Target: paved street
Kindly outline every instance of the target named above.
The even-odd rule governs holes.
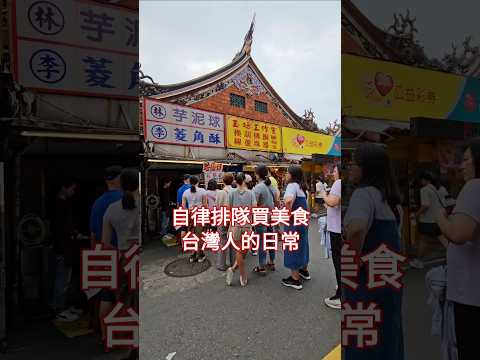
[[[330,295],[335,285],[331,260],[323,258],[317,226],[311,224],[310,231],[311,270],[312,280],[306,283],[302,292],[284,287],[279,283],[288,273],[283,267],[282,253],[278,255],[276,272],[260,277],[250,273],[248,286],[241,289],[237,277],[232,288],[225,285],[224,274],[213,267],[197,276],[185,278],[175,278],[166,276],[163,271],[164,266],[179,256],[178,249],[168,249],[155,245],[147,245],[142,260],[142,274],[143,288],[141,296],[141,360],[162,360],[170,357],[175,360],[227,360],[231,359],[258,360],[318,360],[330,352],[340,342],[340,313],[325,307],[322,299]],[[248,269],[252,269],[258,258],[248,255]]]
[[[405,345],[405,356],[406,360],[428,359],[437,360],[442,359],[440,348],[440,338],[431,335],[432,312],[430,307],[427,303],[427,293],[425,283],[425,275],[431,268],[441,264],[436,264],[421,270],[411,269],[406,272],[404,280],[404,300],[403,304]]]

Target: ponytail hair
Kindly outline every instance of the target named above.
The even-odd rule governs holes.
[[[122,208],[126,210],[131,210],[136,208],[135,200],[133,195],[134,194],[128,191],[126,191],[123,193],[122,202]]]
[[[271,181],[268,175],[269,172],[267,166],[266,166],[262,164],[256,167],[255,172],[259,177],[262,181],[263,180],[266,185],[269,186],[271,185]]]
[[[196,193],[197,189],[196,188],[197,183],[198,185],[199,180],[197,176],[190,176],[190,181],[191,187],[190,189],[191,193]]]
[[[122,208],[126,210],[131,210],[136,208],[136,204],[134,194],[135,191],[138,191],[139,185],[138,171],[132,168],[128,168],[123,170],[120,176],[120,183],[123,191],[122,204]]]

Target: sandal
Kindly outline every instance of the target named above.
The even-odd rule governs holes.
[[[275,264],[273,263],[269,263],[268,262],[267,267],[270,271],[275,271]]]
[[[258,267],[260,266],[255,266],[253,270],[254,273],[260,274],[264,274],[266,273],[266,269],[264,268]]]

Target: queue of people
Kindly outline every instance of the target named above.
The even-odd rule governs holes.
[[[478,349],[474,327],[480,319],[480,291],[478,285],[478,275],[480,271],[480,172],[480,139],[474,139],[465,148],[462,166],[465,183],[458,196],[454,208],[450,210],[446,198],[446,190],[437,184],[431,173],[425,172],[421,174],[420,206],[416,214],[422,241],[436,242],[445,246],[447,251],[446,265],[431,269],[426,278],[431,297],[438,307],[432,320],[433,328],[441,335],[442,347],[441,351],[444,359],[470,360],[478,357]],[[375,144],[361,144],[356,150],[350,172],[350,178],[356,186],[343,219],[343,241],[361,257],[370,253],[382,245],[397,253],[401,253],[399,228],[402,223],[399,189],[393,173],[390,159],[384,148]],[[368,285],[368,272],[365,264],[360,264],[357,280],[358,288],[354,291],[346,286],[342,286],[342,301],[350,303],[376,303],[382,309],[382,320],[378,329],[380,342],[375,346],[361,349],[353,344],[343,349],[344,359],[388,359],[401,360],[405,359],[403,331],[402,288],[382,287],[372,290]]]
[[[72,180],[63,180],[59,190],[53,213],[51,226],[52,230],[53,247],[56,255],[55,278],[51,299],[51,307],[55,313],[55,322],[73,322],[79,319],[81,315],[88,311],[90,320],[90,326],[97,331],[99,345],[107,352],[112,351],[105,346],[106,342],[107,330],[104,319],[111,312],[118,301],[138,311],[138,293],[129,291],[127,275],[121,270],[119,274],[119,285],[117,290],[95,288],[81,291],[81,266],[80,261],[82,248],[95,248],[95,244],[103,244],[103,249],[118,249],[120,265],[126,262],[125,253],[132,245],[140,242],[140,204],[138,171],[134,169],[123,169],[118,166],[111,166],[105,169],[104,176],[105,192],[95,200],[92,206],[90,216],[90,243],[80,245],[72,213],[73,205],[71,200],[77,189],[77,183]],[[127,357],[133,359],[138,355],[133,349]]]
[[[215,180],[208,181],[206,190],[198,186],[199,181],[198,177],[190,175],[184,175],[184,182],[177,191],[177,206],[190,209],[197,207],[217,208],[222,207],[261,207],[271,209],[284,206],[291,211],[301,208],[307,210],[308,191],[304,183],[303,174],[300,166],[290,166],[286,175],[287,186],[282,200],[277,180],[273,177],[265,165],[258,165],[255,170],[255,180],[248,174],[241,172],[234,175],[230,173],[225,173],[222,180],[224,185],[220,190]],[[283,228],[284,231],[299,232],[299,249],[295,251],[284,250],[284,265],[290,272],[290,276],[282,280],[282,285],[296,289],[302,289],[302,280],[307,280],[311,278],[308,268],[309,258],[308,227],[302,224]],[[246,286],[248,282],[248,272],[245,266],[245,261],[248,251],[242,250],[238,251],[232,245],[224,251],[218,251],[216,265],[219,271],[226,272],[226,285],[232,285],[237,270],[239,274],[239,281],[241,286]],[[233,241],[237,247],[241,247],[242,234],[253,231],[261,237],[265,233],[278,232],[283,231],[279,226],[273,226],[257,225],[253,228],[249,223],[244,226],[220,226],[216,229],[220,236],[220,246],[224,247],[228,243],[230,233]],[[276,250],[263,250],[262,242],[260,240],[258,250],[252,249],[251,254],[258,257],[258,265],[254,266],[251,272],[257,275],[264,276],[267,272],[276,270]],[[183,238],[187,230],[201,238],[201,233],[207,228],[198,226],[187,228],[177,228]],[[203,262],[206,258],[202,250],[188,256],[190,263]]]

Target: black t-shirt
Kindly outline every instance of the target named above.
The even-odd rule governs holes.
[[[163,188],[162,186],[160,193],[160,199],[161,209],[165,211],[169,209],[170,205],[170,188]]]
[[[68,250],[72,249],[73,244],[71,239],[74,231],[72,206],[71,201],[59,198],[56,198],[55,207],[53,210],[53,214],[51,226],[51,232],[52,234],[55,253],[61,255],[67,255]]]

